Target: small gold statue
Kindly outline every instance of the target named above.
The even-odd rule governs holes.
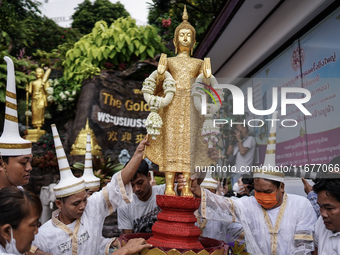
[[[35,129],[31,129],[27,130],[28,135],[25,138],[33,142],[37,142],[37,141],[41,135],[45,134],[45,130],[40,130],[44,123],[45,107],[47,107],[47,97],[48,95],[46,90],[50,85],[48,81],[47,81],[51,72],[51,69],[47,69],[45,74],[43,68],[36,68],[36,77],[37,79],[29,83],[28,87],[26,88],[27,92],[32,95],[31,112],[32,110],[32,124]]]
[[[42,126],[44,122],[45,107],[47,107],[47,98],[48,94],[47,94],[46,90],[50,85],[48,81],[47,81],[49,76],[51,72],[51,69],[48,69],[44,76],[44,70],[41,68],[37,68],[36,71],[36,78],[38,78],[34,81],[30,82],[28,89],[29,94],[32,94],[32,125],[39,130]]]
[[[165,72],[168,71],[176,82],[176,89],[172,101],[165,107],[158,111],[163,123],[158,136],[151,141],[145,152],[146,157],[159,166],[160,171],[165,171],[166,181],[166,186],[165,195],[175,196],[174,183],[176,173],[182,173],[187,181],[187,185],[182,191],[181,196],[193,197],[190,188],[191,184],[190,179],[190,172],[193,172],[195,166],[209,166],[216,162],[207,156],[208,146],[203,140],[201,133],[201,129],[205,118],[195,109],[194,103],[191,97],[191,84],[199,75],[203,73],[203,82],[211,76],[210,58],[206,58],[204,61],[190,57],[192,53],[195,43],[195,30],[188,21],[188,14],[184,6],[183,21],[176,29],[173,41],[176,51],[177,57],[167,58],[166,54],[162,54],[158,66],[157,71],[156,86],[154,95],[161,96],[165,95],[162,85],[165,78]]]

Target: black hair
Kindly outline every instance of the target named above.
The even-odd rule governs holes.
[[[147,177],[148,177],[149,169],[149,167],[146,161],[143,159],[140,164],[137,171],[131,180],[132,181],[134,181],[137,177],[137,175],[138,173],[143,175]],[[130,162],[128,161],[125,165],[124,167]]]
[[[9,156],[2,156],[2,159],[7,165],[9,161]],[[0,157],[0,159],[1,159],[1,158]]]
[[[254,179],[251,175],[247,174],[243,174],[245,175],[242,175],[242,180],[243,184],[255,185],[254,184]]]
[[[18,188],[14,187],[6,187],[0,190],[0,226],[6,224],[10,224],[13,229],[17,229],[20,225],[21,221],[27,217],[32,209],[36,209],[38,213],[40,218],[42,211],[42,205],[40,200],[38,196],[28,191],[22,190]]]
[[[337,176],[332,175],[333,178],[331,179],[323,179],[316,183],[313,187],[314,192],[318,194],[319,192],[324,191],[325,191],[327,195],[331,195],[332,196],[339,202],[340,202],[340,181],[339,177],[340,177],[338,174],[336,174]]]

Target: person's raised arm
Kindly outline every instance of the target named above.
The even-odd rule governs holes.
[[[123,170],[121,171],[121,175],[124,185],[128,184],[133,177],[137,170],[143,158],[145,146],[150,144],[147,139],[147,135],[142,142],[138,145],[132,158]]]

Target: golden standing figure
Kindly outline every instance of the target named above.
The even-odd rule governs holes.
[[[187,185],[182,191],[182,196],[192,197],[193,196],[190,190],[190,171],[194,171],[194,166],[208,166],[216,162],[207,156],[208,146],[203,140],[201,133],[201,129],[205,118],[197,110],[191,97],[191,85],[198,76],[203,73],[204,79],[210,78],[211,74],[210,59],[202,60],[190,57],[192,53],[195,43],[195,30],[188,21],[188,14],[184,6],[183,21],[176,29],[173,41],[176,49],[177,57],[167,58],[165,54],[161,56],[157,70],[157,77],[155,95],[164,96],[164,92],[162,86],[165,71],[168,71],[176,82],[176,91],[170,104],[158,111],[159,115],[164,123],[156,140],[150,140],[151,145],[147,147],[145,153],[146,157],[159,166],[160,171],[166,171],[166,186],[165,195],[175,195],[173,186],[176,172],[183,173],[184,177],[187,181]]]
[[[39,130],[43,126],[44,122],[45,107],[47,107],[47,97],[48,95],[46,90],[50,85],[48,81],[47,82],[51,69],[48,69],[44,76],[44,70],[41,68],[37,68],[36,71],[36,80],[29,83],[28,90],[29,94],[32,94],[32,125]]]

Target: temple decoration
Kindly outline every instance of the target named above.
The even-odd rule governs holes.
[[[86,151],[87,135],[88,131],[91,135],[91,141],[92,155],[97,156],[101,156],[102,154],[102,150],[100,146],[99,146],[93,131],[89,126],[89,124],[88,119],[87,119],[85,127],[79,133],[73,145],[72,145],[70,154],[73,155],[85,155]]]
[[[165,196],[175,196],[174,187],[175,174],[180,171],[188,183],[182,190],[181,196],[192,197],[190,175],[195,170],[195,166],[208,166],[217,163],[208,156],[208,149],[213,148],[217,141],[216,135],[220,132],[218,127],[214,127],[212,117],[222,104],[223,90],[213,89],[218,83],[211,73],[210,58],[202,60],[190,57],[195,43],[195,30],[188,21],[188,13],[184,7],[183,22],[175,29],[174,43],[177,56],[169,58],[164,54],[161,55],[157,69],[144,81],[142,91],[151,111],[145,124],[148,132],[152,138],[149,145],[145,150],[145,156],[158,165],[160,170],[165,172],[166,182]],[[200,107],[205,101],[207,95],[211,96],[216,104],[206,104],[209,112],[205,116],[201,115]]]
[[[30,93],[32,96],[31,102],[32,120],[32,124],[35,129],[28,129],[26,139],[32,142],[37,142],[41,135],[45,134],[46,132],[40,128],[44,125],[45,116],[44,118],[45,113],[45,109],[48,103],[47,98],[48,94],[47,91],[50,86],[48,79],[52,69],[47,69],[45,74],[43,68],[36,68],[36,80],[30,82],[26,89],[27,93],[26,94],[26,98],[27,110],[28,108],[28,98]],[[27,117],[27,126],[28,124],[28,112],[26,112]]]
[[[224,242],[200,236],[201,232],[199,227],[195,226],[197,220],[194,214],[201,204],[201,199],[194,198],[190,188],[190,175],[194,170],[194,166],[209,166],[216,162],[208,157],[208,149],[214,147],[217,141],[216,135],[220,132],[213,125],[213,116],[219,109],[222,104],[223,91],[216,88],[217,82],[211,73],[210,59],[206,58],[204,61],[189,57],[195,44],[195,30],[188,21],[188,16],[185,6],[183,16],[183,22],[176,28],[174,41],[177,57],[167,58],[165,54],[161,55],[157,69],[144,81],[142,91],[151,111],[145,124],[152,139],[149,139],[150,145],[145,148],[145,156],[158,165],[161,171],[165,171],[166,181],[165,195],[156,195],[156,201],[161,210],[157,217],[158,221],[152,226],[152,234],[141,234],[137,233],[120,236],[121,245],[125,245],[129,239],[141,237],[145,238],[153,247],[149,249],[144,249],[138,254],[145,255],[210,255],[223,255],[228,247]],[[173,188],[175,176],[178,172],[183,174],[187,184],[182,190],[181,196],[176,196]],[[202,105],[207,105],[207,114],[202,117],[201,112]],[[206,96],[210,95],[214,103],[207,103]]]

